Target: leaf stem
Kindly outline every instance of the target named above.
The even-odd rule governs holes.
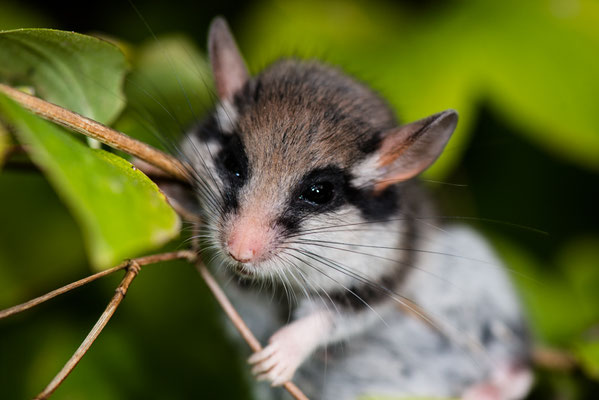
[[[6,85],[0,83],[0,91],[27,109],[45,119],[63,126],[97,140],[111,147],[125,152],[149,163],[176,178],[186,182],[190,180],[185,167],[180,161],[173,157],[144,143],[93,120],[59,106],[30,95]]]

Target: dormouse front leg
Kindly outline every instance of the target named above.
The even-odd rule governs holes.
[[[299,366],[316,348],[328,342],[333,330],[333,319],[331,314],[327,311],[322,310],[313,312],[294,321],[276,331],[271,337],[268,344],[262,351],[255,353],[249,358],[248,362],[254,365],[252,371],[257,376],[257,380],[266,380],[271,382],[273,386],[278,386],[290,380]]]
[[[301,364],[319,347],[335,342],[345,340],[368,329],[375,323],[381,320],[381,316],[372,308],[357,310],[346,309],[340,305],[323,308],[323,304],[316,304],[311,301],[304,301],[295,312],[295,319],[290,323],[280,328],[270,337],[268,345],[261,351],[254,354],[247,361],[254,366],[252,371],[258,380],[270,381],[273,386],[278,386],[290,380]]]

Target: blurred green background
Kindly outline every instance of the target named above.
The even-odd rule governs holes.
[[[449,107],[460,111],[460,126],[442,159],[424,178],[439,201],[442,216],[465,220],[485,232],[512,268],[539,345],[555,347],[576,357],[576,368],[564,371],[537,368],[537,384],[530,399],[592,399],[599,393],[599,115],[599,2],[566,0],[526,1],[279,1],[163,2],[134,2],[142,17],[127,2],[109,1],[76,4],[59,1],[0,2],[0,29],[47,27],[96,34],[118,40],[127,53],[132,70],[125,84],[128,106],[115,124],[120,129],[159,145],[155,132],[170,139],[205,110],[211,102],[210,81],[203,56],[208,23],[217,13],[227,17],[253,73],[278,57],[288,55],[321,59],[341,66],[382,93],[406,123]],[[247,398],[243,363],[219,326],[220,313],[193,268],[183,262],[145,267],[111,322],[78,367],[54,395],[56,399],[200,398],[204,399]],[[91,273],[80,228],[42,174],[9,162],[0,172],[0,309],[16,304]],[[67,360],[102,312],[120,278],[114,275],[19,315],[0,321],[0,399],[30,398],[42,389]],[[176,240],[166,248],[181,248],[182,242]],[[148,92],[160,100],[160,106],[148,99]],[[180,83],[190,92],[181,94]]]

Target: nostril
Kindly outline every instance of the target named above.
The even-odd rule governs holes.
[[[236,253],[233,251],[229,250],[229,255],[234,259],[242,263],[246,263],[251,262],[255,253],[251,250],[251,254],[240,254]]]
[[[226,238],[226,251],[231,258],[241,263],[257,262],[262,260],[273,240],[273,231],[255,218],[242,218],[236,221],[233,227]]]
[[[247,263],[252,261],[256,257],[256,253],[255,247],[244,238],[237,240],[237,235],[236,235],[228,241],[228,252],[231,257],[237,261],[243,263]]]

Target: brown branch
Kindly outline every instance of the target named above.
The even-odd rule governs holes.
[[[533,348],[532,357],[533,364],[538,367],[550,370],[568,372],[579,366],[575,356],[569,352],[565,350],[543,347]]]
[[[67,362],[62,369],[47,386],[42,392],[35,397],[36,400],[47,399],[58,387],[71,372],[91,346],[108,322],[125,296],[130,285],[133,280],[137,275],[140,270],[140,265],[132,259],[128,264],[126,273],[109,304],[83,342],[73,355]]]
[[[4,318],[17,313],[24,311],[64,293],[84,285],[88,283],[129,266],[129,261],[125,261],[119,265],[110,269],[105,270],[71,283],[41,296],[21,304],[0,311],[0,319]],[[152,255],[138,258],[134,260],[139,266],[165,261],[177,259],[186,259],[190,261],[195,260],[195,253],[187,250]]]
[[[100,123],[71,111],[20,91],[4,84],[0,84],[0,91],[27,109],[43,118],[95,139],[111,147],[125,152],[141,159],[166,172],[170,175],[185,182],[190,180],[185,167],[179,160],[148,145],[110,128]]]
[[[0,319],[26,310],[62,294],[119,270],[127,269],[127,273],[116,290],[115,294],[104,312],[80,346],[62,369],[39,395],[35,399],[47,399],[60,385],[72,371],[97,338],[112,316],[123,299],[130,285],[142,266],[168,260],[183,259],[193,262],[197,260],[196,252],[188,250],[158,254],[142,257],[124,262],[110,269],[92,275],[62,287],[37,298],[13,307],[0,311]],[[254,352],[262,350],[262,346],[244,322],[224,293],[214,278],[201,262],[196,262],[196,267],[212,293],[243,338]],[[282,386],[297,400],[309,400],[293,382],[287,382]]]
[[[51,381],[42,392],[35,397],[36,400],[47,399],[60,385],[72,371],[86,353],[102,331],[118,307],[125,296],[131,283],[140,271],[142,265],[152,264],[163,261],[178,259],[187,259],[192,262],[196,257],[194,253],[190,251],[179,251],[168,253],[158,254],[127,261],[127,262],[111,269],[77,282],[79,286],[98,278],[98,275],[104,276],[117,270],[126,268],[127,272],[117,288],[113,297],[105,310],[100,317],[83,342],[57,375]],[[55,292],[54,296],[60,294]]]
[[[196,264],[196,268],[204,280],[218,302],[248,345],[253,352],[257,352],[262,350],[262,347],[260,343],[253,334],[226,296],[212,275],[201,261],[197,261]],[[297,400],[309,400],[294,383],[288,381],[282,386]]]

